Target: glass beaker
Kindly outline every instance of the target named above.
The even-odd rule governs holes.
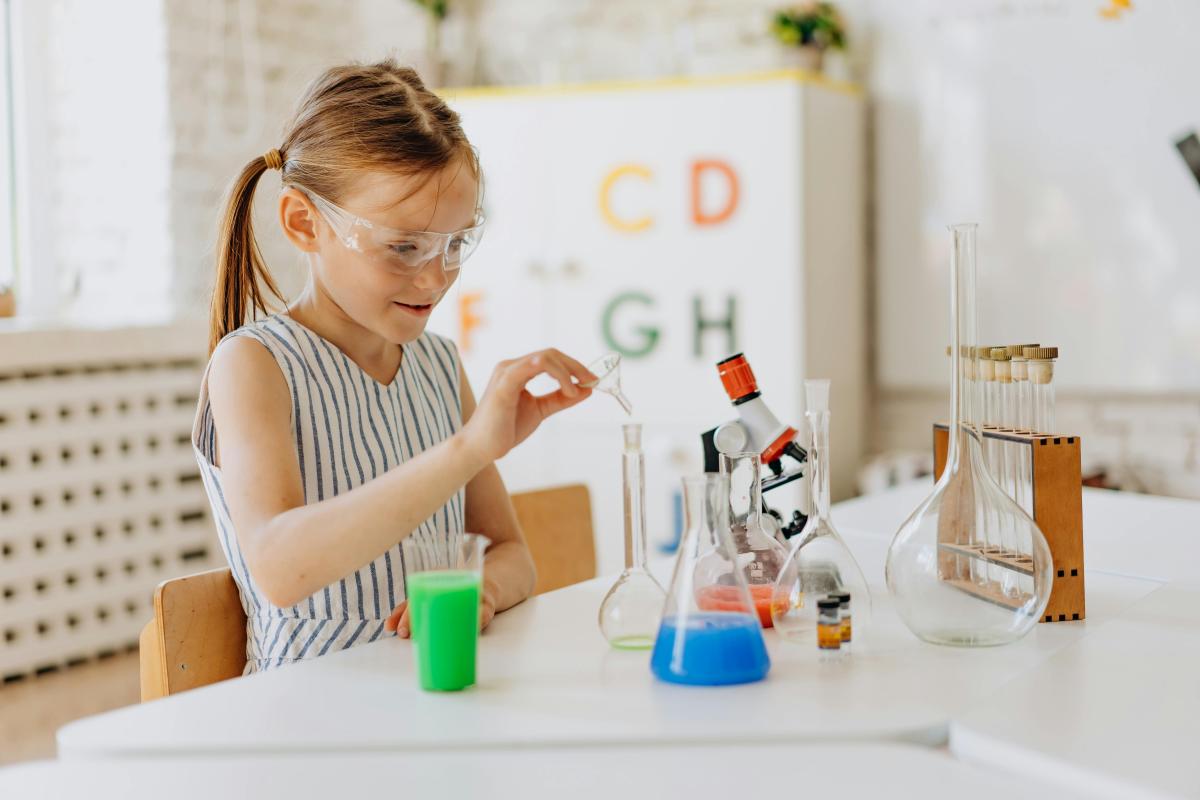
[[[599,610],[598,620],[601,632],[612,646],[619,649],[648,649],[653,646],[666,595],[662,587],[645,568],[646,552],[645,482],[644,477],[645,460],[641,445],[642,424],[630,423],[622,426],[624,438],[623,467],[625,538],[625,569],[606,595]]]
[[[729,526],[728,481],[718,474],[707,473],[684,479],[685,528],[651,660],[651,671],[663,681],[695,685],[720,685],[753,682],[765,677],[770,667],[761,628],[731,540]],[[704,591],[714,586],[728,587],[732,598],[721,610],[707,610],[698,602]]]
[[[760,467],[761,461],[759,454],[754,452],[744,452],[731,455],[719,454],[720,474],[729,484],[729,520],[732,542],[758,618],[764,629],[772,626],[771,608],[774,584],[787,559],[788,551],[773,535],[773,529],[764,525]],[[710,586],[698,599],[702,608],[712,610],[724,608],[726,604],[739,602],[731,586]]]
[[[452,534],[446,537],[430,537],[417,533],[404,539],[401,545],[406,581],[405,587],[419,682],[422,689],[429,691],[455,691],[475,684],[476,658],[484,554],[490,541],[486,536],[470,533]]]
[[[959,359],[951,377],[951,411],[946,465],[932,492],[901,526],[888,549],[885,576],[899,616],[916,636],[931,643],[960,646],[990,646],[1014,642],[1027,634],[1040,619],[1051,593],[1052,559],[1046,540],[1034,521],[998,486],[983,461],[977,414],[968,414],[962,390],[967,374],[966,360]],[[969,353],[975,338],[975,224],[952,225],[953,244],[950,282],[952,351],[966,345]],[[1016,551],[993,552],[985,543],[997,540],[1000,531],[1009,531]],[[1017,572],[1019,592],[1006,595],[995,571]],[[970,565],[987,565],[984,571]]]
[[[596,380],[583,382],[578,385],[582,387],[607,393],[614,397],[628,415],[632,415],[632,404],[624,394],[621,385],[620,367],[621,357],[619,353],[610,352],[587,365],[588,371],[597,376]]]
[[[797,536],[773,589],[771,612],[775,629],[786,639],[794,641],[810,641],[818,622],[818,600],[826,596],[846,592],[850,594],[851,614],[858,635],[869,627],[872,614],[870,591],[861,569],[833,524],[831,517],[829,442],[829,380],[805,380],[807,415],[812,439],[808,455],[810,473],[811,513],[804,528]]]

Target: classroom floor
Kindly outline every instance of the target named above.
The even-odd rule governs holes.
[[[0,686],[0,765],[38,759],[55,758],[55,732],[66,723],[81,717],[140,702],[138,655],[136,650],[38,677],[33,677]]]

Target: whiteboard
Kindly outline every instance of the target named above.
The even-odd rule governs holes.
[[[947,379],[943,349],[948,340],[949,223],[979,222],[978,309],[980,341],[991,345],[1033,340],[1063,349],[1055,381],[1071,389],[1200,390],[1200,186],[1174,144],[1200,125],[1200,3],[1178,0],[1138,0],[1125,10],[1108,0],[948,2],[926,2],[922,14],[879,20],[872,81],[876,104],[878,365],[883,386],[897,388],[943,384]]]

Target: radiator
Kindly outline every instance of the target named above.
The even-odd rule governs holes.
[[[223,563],[189,438],[207,340],[200,324],[175,324],[129,328],[65,329],[44,328],[0,329],[0,676],[7,682],[135,647],[140,629],[151,616],[153,587],[167,578],[211,568]]]

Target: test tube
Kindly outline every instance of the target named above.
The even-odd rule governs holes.
[[[1059,349],[1055,347],[1029,347],[1024,349],[1024,355],[1027,360],[1027,368],[1032,391],[1033,419],[1034,430],[1039,434],[1053,434],[1055,427],[1055,393],[1052,381],[1056,361],[1059,356]]]
[[[1011,360],[1007,347],[995,347],[990,354],[994,369],[995,395],[999,412],[994,415],[995,425],[1002,430],[1014,430],[1015,404],[1014,388],[1011,377]],[[997,469],[994,474],[1001,489],[1011,497],[1016,495],[1016,477],[1013,465],[1016,461],[1015,448],[1020,447],[1015,443],[994,439]],[[1015,528],[1010,517],[1005,516],[1000,532],[1001,544],[1006,555],[1013,556],[1018,554]],[[1001,590],[1006,596],[1015,597],[1019,592],[1017,573],[1010,569],[1001,569]]]
[[[1025,348],[1037,348],[1038,343],[1010,345],[1007,348],[1011,358],[1011,375],[1013,383],[1015,402],[1013,425],[1016,430],[1023,432],[1032,432],[1032,396],[1027,367],[1028,363],[1024,355]],[[1015,451],[1016,456],[1010,466],[1014,474],[1016,493],[1013,500],[1032,516],[1032,467],[1028,448],[1018,446]]]
[[[997,427],[999,405],[995,372],[995,363],[992,358],[993,347],[980,345],[976,350],[978,406],[980,410],[979,425],[980,443],[987,468],[998,484],[1003,471],[1002,452],[999,441],[984,436],[984,429]],[[987,555],[1002,552],[1004,539],[999,514],[983,522],[983,540],[980,544]],[[978,561],[975,579],[975,583],[983,585],[1003,578],[1003,568],[986,561]]]

